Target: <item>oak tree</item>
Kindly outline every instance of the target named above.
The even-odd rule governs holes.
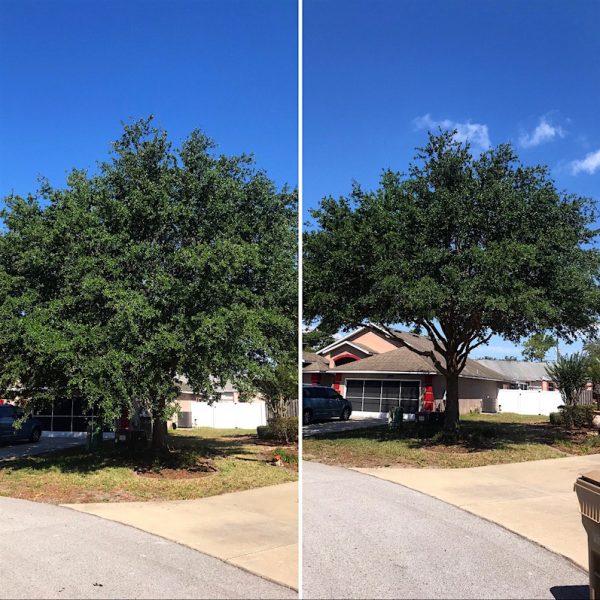
[[[295,347],[297,289],[296,192],[277,188],[265,173],[255,168],[252,157],[217,155],[212,140],[196,130],[176,149],[164,131],[153,126],[151,117],[125,126],[122,136],[114,143],[111,159],[99,165],[95,173],[72,170],[66,189],[54,189],[45,182],[37,194],[6,197],[0,245],[0,380],[3,390],[17,389],[35,405],[60,397],[79,397],[109,422],[126,410],[145,408],[153,417],[153,446],[160,447],[166,442],[166,422],[176,409],[179,375],[185,376],[196,393],[208,393],[227,380],[243,385],[271,366],[273,356]]]
[[[457,142],[453,131],[431,134],[406,174],[384,170],[378,189],[366,192],[356,183],[348,197],[324,198],[312,213],[316,227],[305,235],[304,278],[305,319],[327,330],[352,328],[369,321],[387,326],[398,324],[415,325],[425,330],[432,343],[431,350],[410,349],[431,359],[446,381],[445,429],[456,430],[459,418],[458,379],[472,350],[487,343],[494,334],[514,342],[532,334],[553,329],[565,341],[592,327],[597,318],[599,306],[598,279],[599,253],[591,245],[596,233],[590,228],[595,218],[592,200],[557,190],[546,166],[524,166],[510,145],[501,145],[474,157],[468,143]]]

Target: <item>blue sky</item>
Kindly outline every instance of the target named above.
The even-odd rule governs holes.
[[[107,158],[110,142],[120,134],[121,122],[155,114],[157,124],[167,129],[177,143],[194,128],[201,128],[219,144],[219,150],[229,154],[254,152],[258,165],[280,184],[297,185],[297,6],[294,0],[168,0],[156,1],[70,0],[0,0],[0,194],[27,193],[35,190],[37,175],[45,175],[56,186],[64,185],[65,173],[73,167],[94,167],[97,161]]]
[[[559,188],[600,199],[600,35],[600,2],[576,0],[431,1],[403,0],[304,0],[304,208],[306,216],[324,195],[347,195],[354,178],[366,188],[376,187],[382,168],[405,170],[417,147],[424,143],[427,128],[455,127],[478,148],[512,141],[525,163],[548,163]],[[496,338],[478,353],[499,356],[521,353],[519,349]]]

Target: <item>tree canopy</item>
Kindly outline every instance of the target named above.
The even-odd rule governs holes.
[[[501,145],[474,157],[468,143],[457,142],[452,131],[431,134],[406,173],[384,170],[377,190],[365,191],[356,183],[348,197],[326,197],[312,214],[317,227],[305,235],[304,279],[305,319],[327,330],[348,329],[369,321],[385,325],[401,324],[416,325],[424,329],[433,342],[433,351],[415,351],[429,356],[447,380],[446,426],[454,428],[458,420],[457,379],[471,351],[497,334],[511,341],[551,329],[568,341],[595,323],[599,307],[598,280],[599,254],[591,245],[596,233],[591,227],[595,217],[592,200],[558,191],[545,166],[524,166],[510,145]]]
[[[158,432],[173,412],[178,391],[176,375],[184,375],[196,392],[209,392],[227,380],[244,386],[295,345],[297,289],[296,193],[285,188],[279,191],[265,173],[255,168],[252,157],[216,155],[214,142],[197,130],[175,149],[165,131],[153,126],[151,117],[125,126],[122,136],[113,145],[111,160],[100,164],[95,174],[73,169],[65,189],[55,189],[45,182],[37,193],[27,197],[9,196],[1,215],[6,227],[0,238],[0,383],[5,391],[18,383],[22,394],[35,404],[59,397],[82,397],[86,407],[95,406],[108,422],[135,402],[151,411]]]
[[[541,332],[537,332],[532,335],[524,344],[523,356],[526,360],[540,362],[544,361],[549,350],[555,345],[556,341],[552,336]]]
[[[317,351],[331,344],[336,340],[333,334],[316,329],[312,330],[303,332],[302,337],[302,346],[305,351]]]

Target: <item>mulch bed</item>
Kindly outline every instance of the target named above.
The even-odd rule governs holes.
[[[206,477],[216,473],[218,470],[210,460],[208,460],[193,466],[180,468],[160,467],[146,467],[140,466],[133,468],[136,475],[148,478],[169,480],[176,479],[192,479]]]
[[[166,468],[158,471],[152,470],[135,470],[136,475],[153,479],[173,480],[186,479],[194,479],[206,477],[212,475],[216,470],[211,472],[203,471],[198,471],[186,469],[174,469]]]

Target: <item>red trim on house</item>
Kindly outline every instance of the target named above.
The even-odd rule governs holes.
[[[433,389],[433,376],[427,375],[424,379],[424,390],[422,410],[432,412],[435,407],[435,401]]]
[[[355,360],[361,360],[361,357],[358,356],[354,354],[347,352],[345,352],[337,356],[333,357],[333,361],[336,362],[341,359],[346,358],[351,358]]]
[[[336,373],[335,375],[335,379],[333,387],[336,392],[340,393],[341,388],[341,384],[342,374],[340,373]]]

